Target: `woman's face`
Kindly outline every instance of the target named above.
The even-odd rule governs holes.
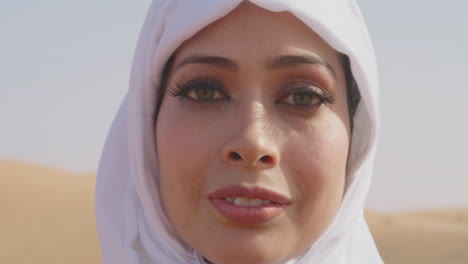
[[[338,53],[290,13],[273,13],[246,2],[225,17],[202,30],[178,49],[168,79],[156,126],[156,136],[160,175],[160,193],[167,216],[182,238],[209,260],[215,263],[281,263],[302,253],[321,236],[333,219],[340,205],[344,190],[345,172],[350,135],[345,79]]]

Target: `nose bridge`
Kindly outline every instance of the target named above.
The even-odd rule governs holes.
[[[268,111],[262,103],[256,101],[244,105],[236,113],[237,117],[233,121],[231,125],[233,128],[231,136],[226,142],[223,151],[223,159],[229,163],[246,167],[268,167],[272,166],[278,162],[279,158],[278,152],[272,138],[273,136],[270,124],[270,119],[268,115]]]
[[[270,136],[271,130],[268,129],[270,121],[266,107],[262,103],[258,101],[254,101],[243,106],[240,115],[238,128],[239,128],[238,140],[240,140],[239,143],[246,141],[245,143],[256,145],[262,145],[268,141],[268,137]]]
[[[241,116],[240,120],[242,124],[241,127],[243,126],[242,130],[243,129],[247,131],[251,131],[255,133],[261,133],[263,129],[265,131],[267,126],[268,120],[268,115],[267,111],[265,107],[261,102],[256,101],[245,105],[243,108],[245,111],[239,116]]]

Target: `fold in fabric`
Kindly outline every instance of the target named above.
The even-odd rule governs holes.
[[[169,56],[186,40],[208,25],[232,11],[243,0],[160,0],[152,2],[140,35],[133,62],[129,90],[117,113],[107,138],[100,162],[96,186],[95,209],[103,260],[107,264],[194,263],[204,263],[202,256],[182,240],[174,230],[164,212],[159,198],[157,153],[153,126],[157,92],[162,70]],[[354,0],[250,0],[257,5],[272,12],[289,11],[319,35],[332,47],[350,58],[352,73],[359,87],[361,99],[353,119],[354,127],[348,160],[347,179],[345,194],[340,208],[334,220],[323,235],[310,248],[305,254],[288,262],[288,264],[338,264],[342,263],[377,264],[382,262],[364,218],[364,205],[372,174],[378,130],[378,78],[374,52],[365,23]]]

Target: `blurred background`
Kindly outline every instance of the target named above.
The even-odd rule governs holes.
[[[94,224],[93,201],[94,177],[106,135],[116,111],[126,92],[134,49],[150,0],[132,1],[68,1],[60,0],[26,1],[22,0],[10,1],[0,0],[0,212],[0,233],[0,263],[100,263],[99,248]],[[369,222],[385,263],[468,263],[468,89],[467,82],[468,66],[467,1],[404,0],[386,1],[358,0],[375,46],[381,81],[381,131],[374,176],[367,204]]]

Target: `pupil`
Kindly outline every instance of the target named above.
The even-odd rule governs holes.
[[[197,98],[203,100],[211,99],[213,97],[214,93],[215,92],[213,88],[207,87],[199,87],[201,88],[197,88],[195,92],[196,92]]]
[[[313,95],[309,94],[295,94],[293,97],[294,103],[297,105],[302,105],[302,106],[306,105],[310,105],[311,101],[312,103]]]

